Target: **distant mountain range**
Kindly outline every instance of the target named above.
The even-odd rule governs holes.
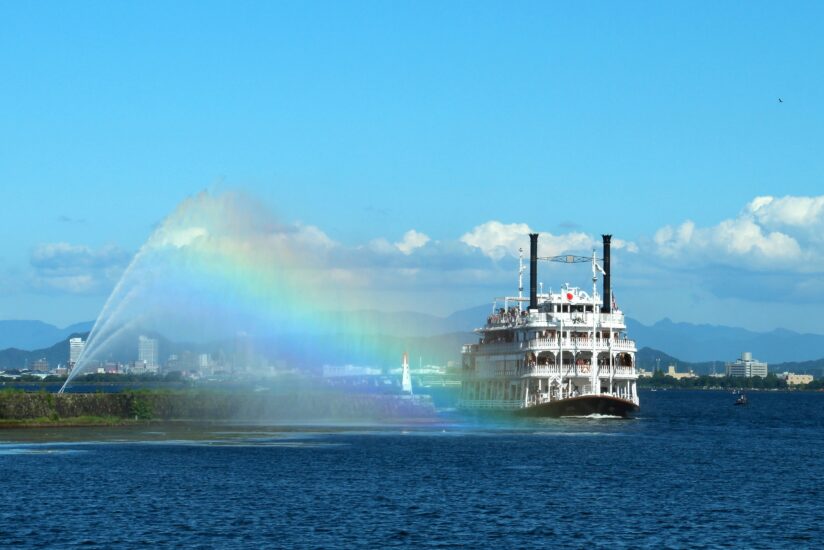
[[[23,350],[15,348],[8,348],[0,351],[0,370],[19,369],[30,367],[34,361],[41,359],[46,359],[49,363],[50,367],[55,367],[60,364],[67,364],[69,353],[68,339],[74,336],[87,337],[87,332],[69,333],[64,339],[47,347],[41,349],[29,350]]]
[[[16,348],[20,350],[30,350],[46,348],[64,339],[68,338],[71,334],[89,332],[93,325],[93,321],[77,323],[61,329],[53,325],[34,320],[0,320],[0,350],[8,348]]]
[[[752,352],[754,358],[771,363],[809,361],[824,357],[824,335],[799,333],[779,328],[769,332],[755,332],[744,329],[717,325],[682,323],[664,319],[651,326],[644,325],[632,319],[627,319],[627,326],[630,337],[636,341],[639,347],[648,347],[661,350],[684,361],[696,362],[733,361],[745,351]]]
[[[709,362],[733,361],[745,351],[752,351],[754,358],[772,363],[809,361],[824,358],[824,335],[800,333],[784,329],[777,329],[767,332],[756,332],[745,329],[718,325],[684,323],[664,319],[648,326],[628,317],[627,322],[628,334],[639,346],[662,350],[674,357],[694,363]],[[471,333],[473,329],[483,325],[491,310],[491,306],[485,305],[456,312],[446,317],[415,313],[396,313],[362,312],[358,314],[365,326],[379,327],[386,334],[401,334],[418,337],[429,337],[452,333]]]
[[[697,374],[702,375],[718,373],[722,375],[725,371],[725,361],[711,361],[693,362],[685,361],[663,352],[649,347],[644,347],[639,350],[636,358],[638,367],[651,371],[658,368],[665,372],[670,365],[675,366],[678,372],[687,372],[691,370]],[[811,374],[817,377],[824,376],[824,358],[814,360],[798,362],[777,362],[769,363],[769,372],[778,374],[784,372],[792,372],[798,374]]]
[[[824,356],[824,335],[799,333],[783,329],[766,332],[758,332],[726,326],[677,322],[665,319],[649,326],[628,318],[627,322],[629,336],[635,340],[640,348],[660,349],[662,368],[671,361],[693,364],[709,372],[713,362],[717,362],[717,370],[722,371],[724,362],[734,360],[744,351],[751,351],[754,357],[772,364],[793,362],[797,364],[806,362],[811,366]],[[382,338],[387,342],[392,342],[391,348],[416,343],[432,350],[430,360],[459,360],[461,342],[474,342],[473,328],[483,325],[491,310],[490,304],[459,311],[444,317],[424,313],[363,311],[348,315],[350,320],[358,325],[358,334],[369,340]],[[93,322],[78,323],[62,329],[39,321],[0,321],[0,349],[15,348],[11,354],[18,358],[29,357],[20,350],[36,350],[29,353],[42,355],[57,343],[65,352],[59,361],[64,363],[68,348],[64,341],[73,333],[84,333],[91,330]],[[161,347],[168,349],[181,349],[181,345],[163,341]],[[0,351],[0,369],[6,362],[2,359],[8,353]],[[136,353],[130,339],[126,352]],[[214,346],[203,344],[195,347],[206,349]],[[639,351],[639,366],[642,359]]]

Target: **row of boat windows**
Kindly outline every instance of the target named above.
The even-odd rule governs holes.
[[[507,360],[481,356],[465,356],[463,362],[463,368],[472,370],[487,371],[497,371],[502,372],[510,370],[514,372],[519,372],[525,367],[558,365],[569,366],[573,365],[580,366],[590,366],[592,362],[592,352],[579,352],[576,356],[569,352],[564,352],[561,358],[550,352],[544,352],[537,354],[531,352],[526,354],[524,359],[516,359],[511,357]],[[631,367],[635,363],[632,354],[622,351],[614,356],[613,365],[619,367]],[[601,351],[596,358],[599,367],[608,367],[610,363],[609,353]]]
[[[577,312],[582,313],[586,312],[590,313],[593,312],[593,305],[588,305],[580,304],[576,305],[570,304],[555,304],[551,303],[549,304],[542,304],[541,309],[546,312],[557,313],[573,313]]]
[[[542,331],[530,331],[526,332],[520,331],[499,331],[486,333],[478,342],[484,344],[494,343],[523,342],[539,338],[546,338],[555,339],[559,334],[564,338],[590,338],[590,332],[572,331],[540,330]],[[609,339],[609,331],[601,331],[596,333],[596,338]],[[619,335],[617,333],[614,336],[616,339]]]

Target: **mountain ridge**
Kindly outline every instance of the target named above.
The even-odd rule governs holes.
[[[680,322],[665,318],[648,326],[628,316],[627,325],[628,336],[637,342],[639,349],[646,347],[663,351],[683,362],[696,363],[734,361],[744,351],[752,352],[755,358],[770,363],[795,363],[814,362],[824,357],[824,334],[802,333],[782,328],[761,332],[731,326]],[[397,338],[434,339],[447,334],[463,333],[473,340],[472,330],[483,325],[492,307],[487,304],[456,311],[446,316],[415,312],[386,312],[367,310],[349,313],[350,318],[358,323],[357,332],[373,337],[382,336]],[[20,351],[41,351],[68,338],[70,334],[90,332],[93,321],[72,324],[62,329],[40,321],[25,321],[7,320],[0,322],[0,350],[14,348]]]
[[[0,320],[0,350],[10,348],[16,348],[20,350],[32,350],[46,348],[62,340],[75,333],[89,332],[95,321],[87,321],[71,324],[64,328],[60,328],[54,325],[37,320]]]

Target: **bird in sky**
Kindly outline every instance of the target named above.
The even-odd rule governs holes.
[[[783,103],[783,99],[779,97],[778,100],[779,103]]]

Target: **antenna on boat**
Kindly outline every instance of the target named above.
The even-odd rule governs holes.
[[[523,248],[519,248],[519,270],[518,289],[519,295],[518,293],[519,300],[518,305],[519,311],[523,309],[522,305],[523,291],[523,274],[525,270],[523,259]]]

